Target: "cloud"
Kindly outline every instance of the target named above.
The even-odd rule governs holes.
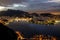
[[[19,4],[11,4],[13,5],[8,5],[6,6],[13,7],[27,7],[29,5]]]
[[[27,9],[29,5],[30,4],[28,4],[24,2],[20,3],[16,3],[9,5],[4,6],[0,6],[0,11],[3,11],[5,9],[10,9],[19,10],[23,10],[23,11],[27,10]]]
[[[54,10],[58,9],[56,10],[60,9],[60,5],[59,7],[60,3],[59,4],[60,0],[1,0],[0,3],[2,6],[2,3],[4,7],[5,5],[5,8],[9,9],[22,10],[27,10],[25,11],[34,10]]]
[[[0,11],[6,11],[8,9],[6,7],[2,6],[0,6]]]
[[[51,2],[60,3],[60,0],[48,0],[48,2]]]
[[[30,5],[24,2],[20,3],[15,3],[11,5],[7,5],[6,8],[11,9],[19,10],[23,10],[24,11],[28,9],[29,6]]]

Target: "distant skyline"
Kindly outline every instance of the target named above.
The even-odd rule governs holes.
[[[28,11],[32,10],[36,11],[40,10],[41,11],[60,11],[60,0],[0,0],[0,12],[3,8],[3,10],[8,9],[12,9],[19,10]]]

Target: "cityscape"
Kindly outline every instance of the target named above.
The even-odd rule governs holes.
[[[12,13],[11,11],[15,12],[13,11],[18,11],[19,10],[10,10],[10,9],[7,11],[8,15],[2,16],[0,16],[0,23],[1,23],[7,26],[11,23],[16,22],[22,24],[31,24],[44,25],[48,25],[46,26],[54,25],[52,26],[60,24],[60,15],[54,15],[50,13],[42,13],[40,14],[34,13],[28,14],[30,13],[22,11],[24,13],[21,14],[19,14],[16,16],[17,15],[9,16],[8,17],[9,13],[8,12],[10,11]],[[41,34],[37,35],[36,34],[34,35],[30,38],[25,38],[21,35],[24,35],[19,33],[21,32],[17,31],[15,32],[19,35],[18,36],[17,40],[26,40],[24,39],[29,40],[57,40],[57,37],[55,36],[45,35]],[[19,13],[22,12],[20,11],[19,11]],[[4,13],[6,12],[5,10]],[[27,14],[27,15],[26,16],[26,14]],[[17,12],[17,13],[18,13],[18,12]]]
[[[60,40],[60,0],[0,0],[0,40]]]
[[[10,10],[10,9],[6,12],[13,11],[17,11],[16,14],[15,16],[15,14],[11,16],[10,16],[8,12],[7,14],[9,15],[1,16],[0,15],[1,22],[4,21],[4,23],[9,24],[11,22],[15,21],[20,22],[18,21],[24,22],[37,24],[47,24],[45,25],[54,24],[59,24],[60,22],[60,15],[54,15],[50,13],[39,13],[41,14],[33,13],[29,14],[28,12],[21,11],[18,13],[22,12],[24,13],[18,14],[17,14],[19,10]],[[4,14],[3,12],[2,14]]]

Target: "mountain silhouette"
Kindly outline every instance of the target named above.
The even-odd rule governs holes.
[[[54,16],[53,14],[49,13],[41,13],[40,15],[45,17],[49,17]]]
[[[1,22],[0,24],[0,40],[17,40],[17,34],[11,29],[6,26],[4,26]]]
[[[1,12],[0,16],[23,16],[29,13],[27,12],[26,12],[19,10],[15,10],[9,9],[6,11],[1,11],[0,14]]]

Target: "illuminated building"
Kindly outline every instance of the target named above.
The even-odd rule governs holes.
[[[56,40],[56,37],[50,36],[41,35],[37,35],[32,38],[30,39],[35,40]]]

